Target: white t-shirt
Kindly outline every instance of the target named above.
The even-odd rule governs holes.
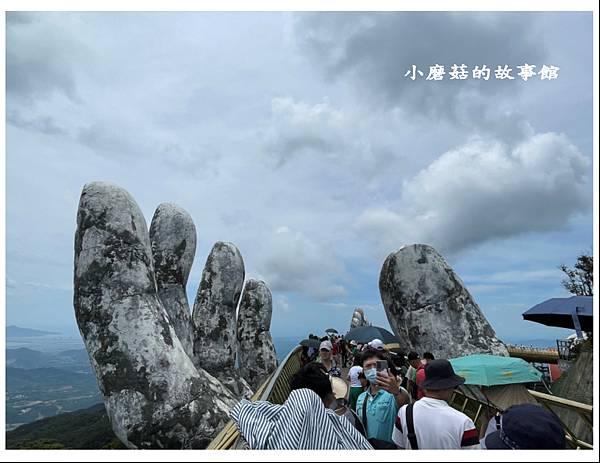
[[[358,376],[363,370],[364,369],[360,366],[355,366],[351,367],[348,374],[348,378],[350,382],[350,386],[353,387],[361,387],[362,385],[358,377]]]
[[[416,438],[419,449],[480,449],[478,433],[472,420],[464,414],[451,407],[443,400],[425,397],[414,403],[413,415]],[[392,439],[400,448],[411,449],[407,436],[408,432],[406,424],[406,405],[399,410],[392,435]]]

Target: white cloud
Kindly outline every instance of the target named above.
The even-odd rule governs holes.
[[[372,208],[364,211],[357,217],[354,226],[360,236],[367,241],[374,243],[377,250],[384,254],[398,248],[403,244],[408,242],[406,218],[396,212],[382,208]]]
[[[265,134],[267,149],[276,155],[280,164],[296,156],[313,153],[327,156],[337,151],[339,145],[343,145],[343,140],[341,136],[341,130],[343,123],[343,114],[331,106],[327,101],[314,105],[310,105],[300,102],[296,103],[290,98],[274,98],[271,107],[273,124]]]
[[[52,118],[48,116],[25,118],[21,115],[19,111],[16,110],[6,114],[8,123],[25,130],[29,130],[51,135],[56,135],[65,134],[64,130],[56,124],[56,121]]]
[[[563,274],[558,268],[553,269],[518,270],[490,273],[478,275],[467,275],[463,276],[463,280],[469,285],[469,282],[484,283],[495,283],[499,285],[508,284],[515,284],[524,283],[528,284],[533,282],[556,281],[560,281]],[[472,284],[468,286],[471,288]]]
[[[292,306],[291,306],[288,298],[285,295],[277,294],[273,298],[273,312],[276,313],[280,311],[286,313],[292,312]]]
[[[79,26],[78,16],[63,17],[63,28],[55,28],[53,22],[55,14],[21,13],[8,13],[6,68],[6,87],[7,95],[19,96],[29,101],[57,92],[76,102],[80,100],[76,80],[76,71],[86,60],[90,52],[80,35],[78,40],[74,40],[70,28]]]
[[[321,302],[323,303],[319,303],[324,306],[329,307],[336,309],[340,309],[345,310],[350,309],[352,306],[349,304],[341,302]]]
[[[536,135],[512,148],[498,141],[475,139],[456,149],[445,153],[415,176],[404,183],[401,200],[397,202],[397,208],[366,209],[357,219],[356,226],[359,232],[389,249],[395,249],[406,243],[417,242],[429,243],[446,252],[456,251],[493,239],[526,233],[565,229],[570,218],[577,214],[587,212],[591,204],[587,179],[590,163],[564,135],[548,133]]]
[[[24,291],[28,290],[44,292],[47,291],[72,291],[72,285],[63,283],[55,284],[51,284],[46,282],[34,281],[25,281],[19,282],[7,276],[6,279],[6,288],[10,290],[19,290]]]
[[[300,13],[295,16],[295,42],[300,50],[304,52],[312,64],[331,81],[345,80],[355,87],[358,98],[369,103],[378,110],[382,107],[398,107],[415,117],[424,117],[429,121],[451,120],[468,127],[495,131],[495,124],[490,124],[490,120],[499,121],[505,133],[522,131],[521,117],[513,113],[510,118],[498,110],[481,114],[482,106],[494,107],[501,100],[493,97],[518,93],[523,87],[516,82],[467,80],[438,82],[434,85],[423,79],[412,81],[404,76],[413,64],[427,73],[431,64],[466,64],[470,67],[485,64],[492,68],[505,64],[513,67],[526,61],[534,63],[547,57],[547,47],[538,32],[543,14],[531,15],[504,13],[470,12],[403,12],[377,13]],[[510,40],[511,47],[504,46]]]
[[[17,283],[14,279],[10,278],[7,274],[6,279],[6,288],[10,289],[14,289],[17,288]]]
[[[578,221],[569,233],[546,235],[535,243],[516,237],[508,244],[496,238],[533,229],[554,230],[571,218],[579,192],[577,155],[553,153],[549,142],[538,159],[520,159],[515,150],[536,132],[565,131],[576,146],[591,158],[591,50],[591,20],[560,13],[538,35],[538,14],[483,14],[474,21],[472,15],[290,14],[296,21],[291,42],[280,13],[139,13],[9,13],[7,34],[7,269],[20,284],[17,293],[54,299],[57,306],[69,308],[68,293],[24,286],[22,281],[64,284],[72,278],[72,244],[77,204],[82,185],[94,179],[109,180],[126,188],[136,198],[148,221],[158,203],[172,200],[188,210],[198,225],[198,249],[189,289],[193,295],[211,246],[218,240],[234,242],[243,254],[249,277],[262,277],[275,292],[304,307],[292,315],[319,315],[320,303],[348,304],[349,311],[361,301],[371,302],[373,319],[381,323],[385,316],[378,305],[377,276],[383,257],[407,241],[432,240],[456,249],[482,238],[492,247],[502,256],[498,272],[528,265],[540,269],[553,263],[532,260],[553,253],[568,262],[571,248],[589,246],[590,215]],[[438,89],[403,78],[405,63],[433,60],[438,50],[445,60],[498,61],[540,58],[545,47],[552,57],[560,48],[565,74],[548,86],[533,82],[520,92],[512,85],[469,85],[457,92],[455,84]],[[31,300],[12,298],[9,314],[35,313]],[[463,164],[449,154],[452,147],[479,152]],[[526,224],[527,193],[542,202]],[[483,154],[493,152],[508,168],[504,174]],[[492,138],[476,149],[468,135]],[[489,217],[484,202],[507,220]],[[369,241],[381,249],[375,260],[368,250]],[[520,36],[514,47],[505,47],[506,38]],[[551,251],[537,246],[538,241],[555,244]],[[489,186],[475,174],[468,176],[472,168],[489,180]],[[475,256],[470,263],[477,267],[485,257]],[[73,321],[72,310],[65,310],[64,318]]]
[[[383,114],[368,114],[357,108],[343,109],[334,105],[326,98],[314,105],[288,97],[272,99],[271,108],[271,117],[268,127],[264,130],[263,135],[265,149],[275,158],[277,167],[296,161],[304,161],[328,170],[334,165],[338,171],[360,178],[370,178],[387,173],[381,169],[382,164],[390,167],[404,161],[399,145],[398,131],[402,124],[393,112]]]
[[[343,275],[344,269],[342,264],[332,247],[322,243],[317,243],[299,231],[293,231],[285,226],[281,226],[268,236],[263,237],[263,245],[260,253],[258,253],[259,263],[257,264],[258,272],[272,291],[285,292],[308,295],[319,300],[327,300],[331,298],[344,296],[347,292],[345,287],[338,282]]]

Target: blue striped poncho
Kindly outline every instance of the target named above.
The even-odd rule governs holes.
[[[298,389],[291,392],[288,398],[282,406],[265,401],[252,402],[244,399],[234,406],[229,414],[251,449],[302,450],[369,450],[373,448],[370,444],[347,419],[326,408],[318,395],[310,389]]]

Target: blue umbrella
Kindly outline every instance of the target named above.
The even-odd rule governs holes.
[[[593,296],[575,296],[567,298],[553,298],[545,301],[531,308],[522,314],[524,319],[540,323],[548,326],[568,328],[578,330],[577,322],[583,331],[592,331],[593,319]]]

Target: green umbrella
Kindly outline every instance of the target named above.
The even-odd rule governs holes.
[[[339,334],[337,330],[333,328],[330,328],[324,331],[327,333]]]
[[[484,386],[504,385],[508,384],[521,383],[540,382],[542,377],[542,373],[523,359],[481,354],[483,355],[472,355],[449,360],[456,374],[465,378],[465,384],[470,384]]]

